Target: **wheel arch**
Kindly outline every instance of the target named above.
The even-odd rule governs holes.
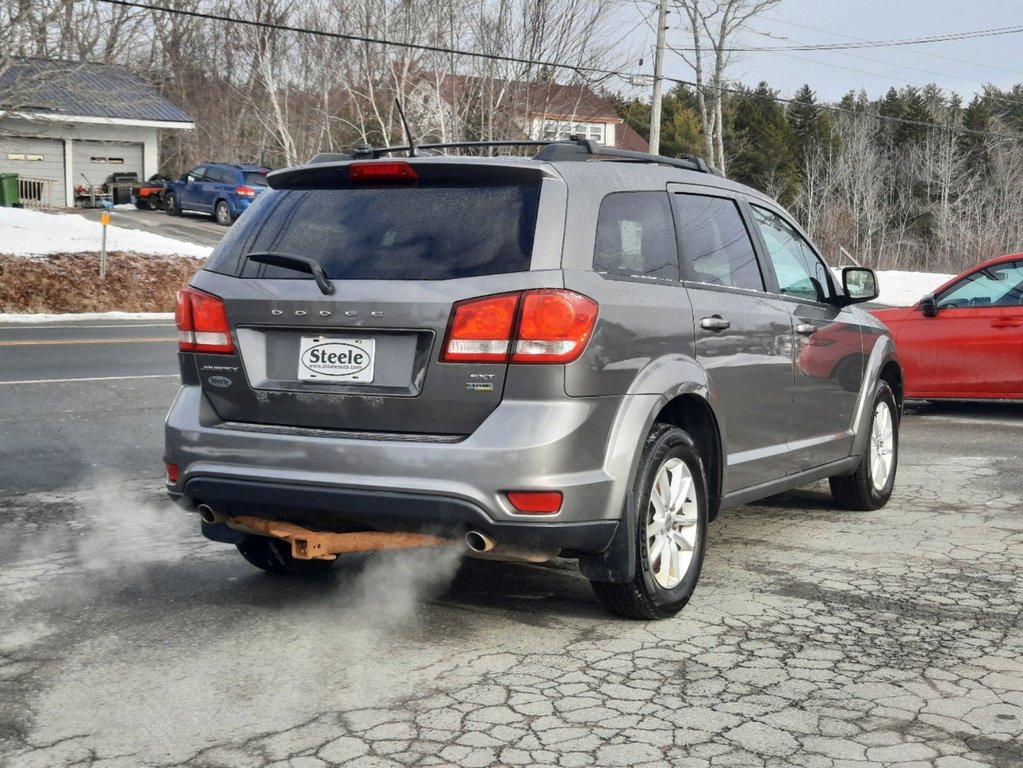
[[[893,359],[888,359],[880,371],[879,378],[885,381],[891,389],[894,395],[898,409],[900,418],[902,413],[904,401],[904,383],[902,369],[898,362]]]
[[[673,397],[656,415],[650,423],[665,423],[679,428],[686,432],[692,439],[704,465],[708,495],[708,522],[714,520],[719,512],[723,482],[723,447],[718,420],[708,400],[698,394],[690,392]]]
[[[612,542],[604,552],[581,556],[579,562],[581,572],[589,579],[623,583],[631,580],[635,571],[635,500],[633,491],[644,444],[654,424],[660,421],[685,430],[693,440],[704,465],[708,492],[708,522],[719,512],[724,470],[723,447],[725,442],[713,403],[713,389],[705,370],[694,361],[680,357],[671,364],[657,366],[653,375],[638,379],[633,388],[649,392],[650,384],[658,381],[667,388],[659,390],[656,397],[626,397],[610,441],[609,454],[628,453],[630,460],[622,516]]]

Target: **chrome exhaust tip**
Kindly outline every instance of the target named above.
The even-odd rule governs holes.
[[[560,549],[542,550],[521,548],[513,545],[499,544],[486,533],[475,529],[469,531],[465,534],[464,541],[470,557],[485,559],[515,562],[526,562],[539,563],[551,560],[560,554]]]
[[[198,513],[202,521],[209,524],[214,524],[223,522],[227,519],[226,516],[219,512],[209,505],[201,502],[197,507]]]
[[[465,543],[468,549],[474,553],[483,553],[492,551],[496,547],[496,543],[489,535],[477,530],[470,530],[465,535]]]

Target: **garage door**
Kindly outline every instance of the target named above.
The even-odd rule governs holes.
[[[0,173],[17,173],[22,177],[52,180],[51,184],[32,185],[31,191],[42,198],[38,202],[57,207],[65,207],[64,146],[61,140],[21,137],[0,137]]]
[[[143,179],[143,143],[83,141],[76,140],[73,144],[72,158],[75,181],[76,185],[88,182],[94,185],[102,185],[111,174],[135,172],[139,179]]]

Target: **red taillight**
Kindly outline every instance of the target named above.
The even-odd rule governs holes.
[[[441,360],[445,362],[505,362],[508,357],[512,332],[520,294],[514,293],[464,301],[455,304]]]
[[[569,363],[580,355],[594,327],[598,306],[593,300],[571,291],[556,289],[537,289],[458,302],[454,307],[441,358],[442,362]]]
[[[561,492],[519,491],[510,491],[505,494],[515,510],[521,513],[536,514],[554,514],[560,511],[563,497]]]
[[[581,354],[595,323],[598,306],[592,299],[573,292],[561,290],[534,290],[525,292],[518,335],[513,347],[511,361],[519,363],[566,363],[575,359]]]
[[[356,182],[401,181],[418,181],[418,175],[409,163],[403,162],[386,161],[384,162],[371,162],[353,163],[348,167],[349,181]]]
[[[223,301],[217,297],[189,286],[178,291],[175,318],[179,333],[179,349],[184,352],[233,353],[234,349]]]
[[[170,463],[165,463],[167,483],[172,484],[177,483],[180,475],[180,469],[178,465]]]
[[[246,197],[250,197],[254,198],[256,195],[256,191],[254,188],[246,186],[240,186],[235,189],[235,193],[241,196]]]

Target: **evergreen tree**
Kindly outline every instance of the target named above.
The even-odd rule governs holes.
[[[966,130],[959,135],[958,144],[960,151],[970,157],[972,162],[980,169],[986,170],[990,163],[990,155],[987,137],[976,133],[970,133],[966,131],[989,132],[992,127],[992,113],[986,101],[980,95],[975,95],[972,101],[962,112],[962,127]]]
[[[729,100],[729,118],[726,135],[733,156],[729,162],[729,176],[775,196],[784,203],[790,202],[798,188],[798,169],[792,150],[795,137],[784,110],[776,99],[777,93],[769,88],[766,82],[761,82],[755,90],[742,89],[741,93]]]
[[[688,154],[700,154],[704,148],[699,118],[695,108],[695,95],[684,85],[680,84],[664,95],[662,99],[660,154],[670,157],[677,157]],[[651,112],[650,104],[639,99],[625,100],[617,96],[615,103],[618,114],[634,130],[645,139],[649,139]]]

